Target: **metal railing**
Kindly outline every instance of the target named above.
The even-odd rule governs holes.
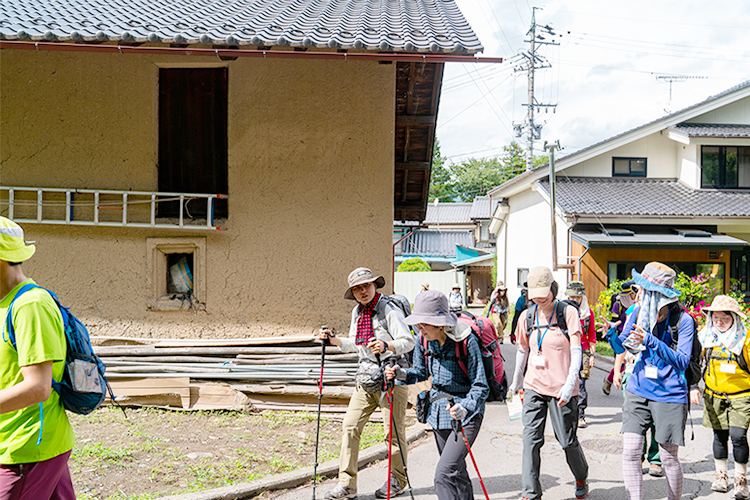
[[[108,190],[0,186],[0,213],[20,223],[30,223],[93,226],[155,228],[174,228],[224,230],[221,226],[215,225],[215,201],[229,199],[226,194],[180,193]],[[157,209],[159,203],[179,202],[179,209],[176,216],[160,216]],[[190,203],[199,203],[193,210],[198,213],[201,204],[205,202],[205,214],[197,217],[190,213]]]

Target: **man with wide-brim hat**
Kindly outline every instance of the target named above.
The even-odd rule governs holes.
[[[415,340],[405,322],[402,310],[391,302],[390,298],[377,291],[385,285],[384,276],[376,276],[369,268],[359,267],[349,274],[344,299],[357,301],[357,305],[353,308],[348,337],[337,337],[329,329],[321,330],[319,340],[329,339],[330,343],[345,352],[357,352],[359,360],[357,383],[347,409],[343,424],[338,485],[326,494],[325,499],[356,498],[357,492],[358,455],[361,434],[371,414],[380,406],[383,415],[386,440],[389,434],[390,408],[381,377],[373,380],[371,376],[379,371],[381,366],[392,358],[399,359],[414,348]],[[394,439],[391,451],[392,473],[383,486],[375,492],[376,498],[386,498],[390,480],[390,495],[396,496],[404,492],[407,485],[404,461],[407,454],[406,441],[400,446],[406,435],[405,420],[408,392],[406,386],[399,384],[392,389],[393,420],[399,439]]]
[[[488,308],[488,314],[492,319],[496,327],[498,342],[502,344],[504,341],[504,335],[507,324],[507,318],[510,304],[507,293],[507,288],[501,280],[492,295],[489,307]]]
[[[669,484],[667,500],[679,500],[683,487],[683,475],[678,456],[679,446],[684,446],[684,434],[689,402],[689,388],[684,374],[689,367],[693,351],[694,319],[683,310],[678,301],[681,292],[675,288],[676,271],[661,262],[649,262],[641,272],[631,271],[634,281],[642,291],[641,302],[628,317],[620,339],[628,349],[639,354],[625,389],[622,422],[623,446],[623,476],[628,497],[632,499],[642,498],[641,458],[646,431],[654,424],[662,468]],[[619,374],[616,370],[615,377],[616,386],[620,387]]]
[[[66,350],[66,344],[62,317],[55,301],[46,290],[34,286],[34,281],[24,275],[21,264],[34,255],[36,246],[25,242],[23,229],[10,219],[0,216],[0,318],[6,318],[12,303],[11,319],[16,338],[15,347],[4,334],[5,341],[0,343],[0,405],[0,494],[10,492],[12,498],[57,499],[66,500],[75,498],[68,463],[75,438],[64,408],[56,391],[51,390],[53,380],[62,380]]]

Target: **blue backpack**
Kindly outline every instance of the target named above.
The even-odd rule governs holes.
[[[110,394],[112,401],[116,401],[105,375],[105,366],[99,358],[94,353],[86,327],[67,308],[62,306],[58,298],[54,293],[35,284],[26,284],[18,292],[8,308],[3,336],[4,341],[10,341],[12,347],[16,350],[16,339],[13,324],[13,304],[23,293],[34,288],[41,288],[45,290],[52,296],[59,308],[63,321],[67,347],[66,352],[65,367],[62,380],[58,382],[53,379],[52,384],[53,389],[58,393],[66,410],[79,414],[86,415],[94,411],[104,402],[107,392]],[[42,407],[40,402],[40,414]]]

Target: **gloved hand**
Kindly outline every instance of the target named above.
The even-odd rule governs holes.
[[[395,378],[398,380],[405,381],[407,377],[406,371],[403,369],[398,365],[394,365],[394,370]]]
[[[452,417],[456,420],[462,420],[468,415],[468,411],[460,404],[455,404],[452,406],[448,405],[447,410],[449,410]]]

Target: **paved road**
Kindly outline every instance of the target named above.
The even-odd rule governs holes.
[[[621,440],[620,433],[622,394],[615,389],[609,397],[601,392],[602,379],[608,373],[608,367],[606,372],[602,369],[594,369],[589,384],[590,401],[587,413],[588,427],[579,431],[579,438],[584,448],[590,468],[590,499],[626,500],[621,471]],[[505,404],[489,403],[482,428],[473,449],[478,465],[491,499],[520,499],[521,459],[521,421],[509,421]],[[695,438],[692,442],[690,422],[686,431],[686,446],[679,450],[685,474],[684,498],[730,499],[731,493],[722,494],[711,492],[710,485],[713,479],[713,462],[711,454],[712,432],[701,426],[702,409],[694,407],[690,415],[694,425]],[[542,482],[545,499],[573,499],[574,480],[567,466],[563,453],[548,423],[545,444],[542,450]],[[415,500],[434,499],[433,474],[438,455],[431,437],[411,448],[409,454],[409,472]],[[374,499],[374,491],[385,482],[387,464],[381,461],[361,471],[359,475],[359,499]],[[666,498],[666,483],[664,478],[653,478],[647,475],[644,478],[644,499],[649,500]],[[275,498],[282,500],[312,499],[312,488],[308,486],[283,493]],[[515,347],[505,344],[502,348],[510,374],[514,363]],[[474,483],[475,499],[484,498],[476,473],[469,460],[469,466]],[[335,485],[335,478],[324,482],[317,487],[318,499]],[[397,498],[410,498],[407,493]]]

